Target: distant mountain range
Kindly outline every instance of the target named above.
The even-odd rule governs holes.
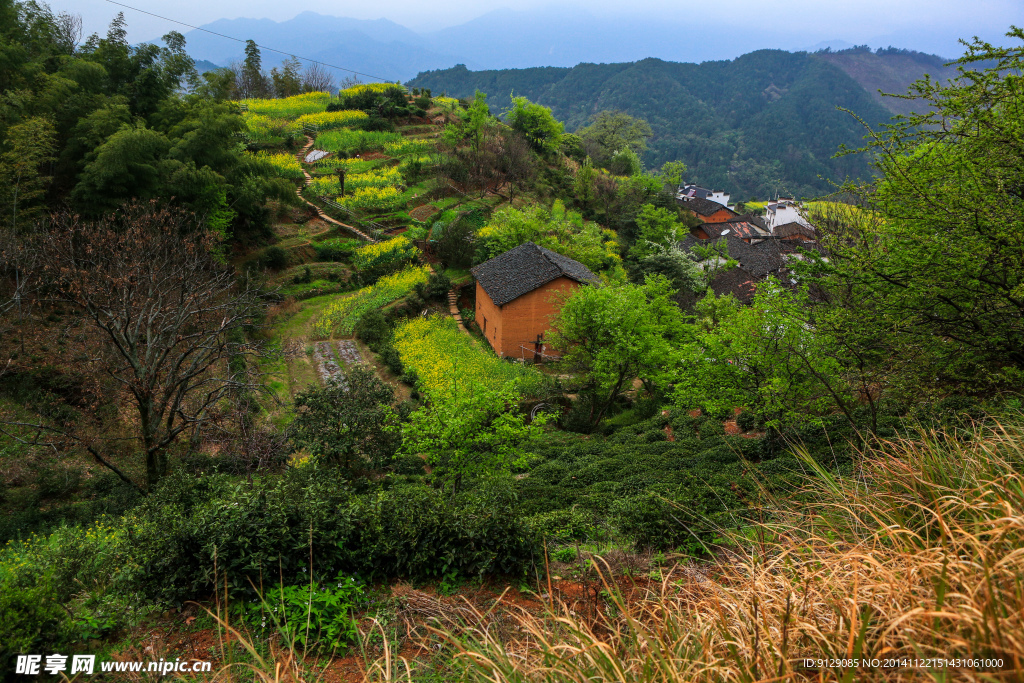
[[[651,167],[676,158],[688,163],[690,180],[732,191],[743,198],[779,193],[809,196],[830,191],[833,182],[870,174],[868,160],[862,156],[831,159],[840,144],[859,146],[865,131],[853,117],[836,109],[843,106],[874,127],[915,106],[911,101],[882,97],[877,90],[903,94],[909,84],[926,73],[941,80],[954,74],[941,57],[897,49],[874,51],[835,39],[811,45],[800,33],[781,34],[755,30],[707,31],[707,23],[674,20],[623,19],[614,23],[576,10],[496,11],[457,26],[420,34],[387,19],[361,20],[304,12],[282,23],[266,19],[221,19],[204,28],[363,73],[363,80],[396,80],[465,98],[478,89],[490,95],[495,112],[507,106],[512,91],[551,107],[571,132],[584,125],[591,114],[604,109],[618,109],[649,120],[655,132],[644,160]],[[202,70],[242,60],[242,44],[200,31],[186,33],[187,49]],[[278,65],[285,55],[263,51],[264,69]],[[763,49],[769,43],[792,50]]]
[[[908,84],[926,73],[942,80],[954,74],[938,57],[901,50],[870,51],[864,47],[835,52],[793,53],[777,50],[760,50],[732,60],[690,64],[651,59],[619,64],[580,64],[571,68],[554,67],[474,71],[462,66],[421,73],[407,85],[465,98],[478,90],[490,94],[492,106],[508,107],[511,92],[548,106],[570,131],[580,128],[597,110],[619,110],[649,120],[654,133],[643,161],[654,168],[669,160],[681,159],[689,168],[687,179],[713,188],[730,190],[739,200],[776,194],[811,196],[830,192],[835,182],[871,175],[868,157],[861,155],[832,158],[840,145],[861,146],[866,130],[845,108],[874,128],[915,106],[911,101],[882,97],[876,89],[905,94]]]
[[[719,27],[715,31],[707,21],[694,21],[692,13],[668,14],[657,21],[641,16],[599,17],[576,8],[550,8],[527,11],[504,9],[492,11],[465,23],[431,32],[418,33],[388,19],[364,20],[327,16],[307,11],[281,23],[268,19],[221,19],[202,28],[241,39],[247,39],[289,53],[376,76],[380,80],[408,80],[420,72],[463,64],[472,70],[483,70],[547,66],[570,67],[582,63],[620,63],[655,57],[668,61],[691,62],[730,59],[761,49],[776,48],[790,51],[850,48],[851,44],[837,39],[815,43],[800,32],[775,32],[756,28]],[[243,59],[243,44],[196,30],[186,33],[188,51],[195,59],[223,65]],[[266,68],[274,67],[286,56],[265,50],[263,57]]]

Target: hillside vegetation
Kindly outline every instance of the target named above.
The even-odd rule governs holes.
[[[813,54],[761,49],[733,60],[688,64],[649,59],[633,63],[607,64],[580,64],[571,68],[551,67],[473,72],[462,66],[421,73],[408,84],[466,98],[478,90],[496,95],[491,100],[500,107],[506,93],[523,95],[546,106],[573,131],[586,125],[590,116],[601,110],[620,110],[648,121],[654,132],[642,160],[653,168],[676,158],[687,163],[688,179],[706,186],[731,190],[739,200],[774,194],[811,196],[829,192],[847,178],[867,178],[871,173],[868,156],[832,158],[840,145],[858,146],[866,132],[853,116],[836,109],[846,108],[874,127],[888,120],[893,111],[904,111],[910,103],[891,109],[875,92],[876,88],[903,93],[912,81],[928,72],[938,76],[934,59],[926,56],[851,52]]]
[[[33,3],[0,0],[0,179],[0,507],[0,672],[81,680],[70,654],[96,656],[96,680],[129,662],[171,667],[187,681],[711,681],[950,679],[1021,681],[1021,387],[1024,368],[1023,106],[1024,29],[1011,30],[1014,49],[973,43],[959,68],[990,59],[994,66],[949,87],[918,81],[914,94],[928,112],[888,127],[852,160],[870,156],[878,176],[808,206],[814,236],[754,276],[742,247],[776,243],[764,235],[689,248],[704,227],[672,190],[688,172],[677,158],[645,172],[639,159],[653,128],[645,119],[603,109],[572,135],[547,107],[517,92],[504,119],[493,116],[484,91],[463,100],[395,83],[333,83],[329,73],[291,58],[267,73],[252,40],[244,63],[197,77],[177,33],[163,47],[127,44],[122,16],[105,37],[76,38],[74,18]],[[503,303],[501,325],[531,326],[523,341],[486,334],[493,301],[551,303],[550,315],[532,321]],[[808,71],[789,56],[772,53],[767,98],[781,104]],[[734,125],[784,115],[733,85],[730,117]],[[735,276],[744,289],[715,289],[719,272]]]

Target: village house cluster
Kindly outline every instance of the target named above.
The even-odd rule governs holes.
[[[804,252],[815,251],[821,253],[817,230],[805,217],[798,202],[793,198],[778,198],[765,206],[763,215],[751,213],[740,214],[729,202],[730,194],[686,184],[679,187],[676,198],[680,206],[702,222],[678,244],[681,249],[690,253],[707,269],[715,270],[708,284],[716,295],[731,294],[746,303],[753,298],[757,283],[771,276],[784,283],[797,284],[789,268],[792,259],[802,259]],[[721,268],[729,259],[736,262],[735,268]]]
[[[679,187],[675,197],[680,206],[702,222],[691,230],[677,246],[692,255],[710,274],[708,285],[718,295],[732,294],[741,301],[748,302],[753,298],[757,283],[771,276],[788,285],[797,283],[788,267],[790,260],[802,258],[803,251],[820,251],[816,229],[806,220],[797,201],[791,198],[779,198],[766,206],[763,215],[741,214],[730,203],[730,194],[687,184]],[[476,281],[475,319],[485,338],[499,356],[535,360],[558,355],[544,337],[557,310],[558,295],[566,296],[580,286],[601,281],[581,263],[530,242],[526,242],[471,269]],[[699,293],[680,293],[680,304],[691,305]]]

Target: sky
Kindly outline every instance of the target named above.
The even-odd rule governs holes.
[[[590,0],[584,4],[543,0],[448,0],[438,3],[415,0],[302,0],[298,2],[260,0],[124,0],[130,6],[198,26],[222,18],[250,17],[286,20],[303,11],[361,19],[386,18],[419,32],[429,31],[463,23],[492,10],[508,8],[524,11],[553,7],[570,9],[575,5],[596,16],[615,17],[627,11],[631,17],[649,17],[652,21],[667,18],[683,22],[698,22],[721,29],[736,28],[761,30],[779,37],[778,48],[810,47],[824,41],[841,41],[875,47],[892,45],[950,56],[960,55],[956,39],[975,35],[999,43],[1011,24],[1024,25],[1024,0],[719,0],[703,3],[684,3],[674,0]],[[111,17],[124,10],[131,42],[152,41],[170,30],[188,31],[184,27],[101,0],[50,0],[52,9],[81,14],[86,33],[104,33]]]

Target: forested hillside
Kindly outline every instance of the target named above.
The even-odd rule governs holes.
[[[1024,652],[1024,218],[1024,29],[1012,29],[1010,49],[973,42],[948,87],[916,83],[920,114],[887,127],[856,156],[828,160],[838,142],[859,142],[855,120],[833,110],[843,102],[874,122],[887,115],[840,67],[812,55],[767,52],[703,66],[655,62],[497,73],[468,99],[392,82],[338,82],[325,65],[290,58],[268,69],[255,40],[245,42],[245,61],[199,75],[181,34],[132,46],[119,13],[105,35],[81,36],[82,18],[29,0],[0,1],[0,680],[153,680],[169,673],[185,683],[448,683],[907,681],[928,668],[933,680],[1019,681]],[[814,169],[877,169],[877,177],[816,202],[746,202],[741,216],[708,199],[672,191],[690,172],[671,147],[690,145],[697,176],[720,156],[726,183],[744,181],[757,191],[813,189]],[[560,107],[576,134],[524,91]],[[641,168],[654,125],[657,168]]]
[[[643,160],[653,168],[673,159],[683,160],[689,169],[688,180],[730,190],[741,199],[778,193],[808,196],[830,191],[830,181],[869,176],[869,158],[863,155],[832,159],[840,145],[860,145],[865,131],[853,116],[837,108],[850,109],[873,127],[888,120],[892,113],[848,73],[842,53],[812,54],[762,49],[734,60],[686,64],[653,59],[621,64],[581,64],[571,68],[543,68],[471,72],[463,66],[421,73],[408,84],[459,97],[471,96],[476,89],[491,94],[493,103],[500,104],[506,93],[516,92],[551,108],[570,131],[583,127],[591,115],[602,110],[617,109],[648,120],[654,132]],[[878,55],[875,61],[883,63],[900,55]],[[905,83],[924,74],[923,68]]]

